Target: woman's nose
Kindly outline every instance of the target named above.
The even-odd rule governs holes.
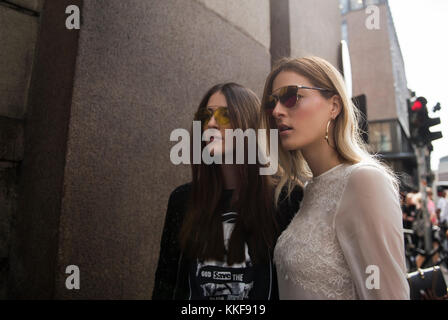
[[[280,118],[280,117],[285,115],[285,111],[286,111],[284,106],[279,102],[281,101],[277,101],[277,102],[273,110],[272,115],[275,118]]]
[[[213,115],[208,122],[207,125],[208,128],[218,128],[218,125],[214,115]]]

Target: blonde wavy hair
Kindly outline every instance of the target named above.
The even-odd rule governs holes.
[[[340,97],[342,104],[341,111],[334,121],[333,131],[335,150],[344,162],[351,164],[362,162],[368,163],[384,171],[391,180],[398,194],[398,181],[392,170],[380,162],[377,156],[369,154],[367,146],[361,138],[361,131],[358,125],[360,114],[347,94],[343,78],[339,71],[327,61],[319,57],[311,56],[299,58],[282,58],[275,65],[266,80],[262,100],[263,109],[272,90],[273,82],[277,75],[283,71],[291,71],[307,78],[313,86],[328,89],[328,91],[318,91],[325,98],[330,98],[336,94]],[[275,191],[275,202],[277,203],[280,192],[285,184],[288,184],[288,196],[296,184],[303,186],[303,182],[313,176],[300,150],[286,151],[279,142],[278,155],[280,180]],[[267,138],[269,147],[269,129],[277,129],[274,119],[263,112],[261,119],[261,127],[267,129]]]

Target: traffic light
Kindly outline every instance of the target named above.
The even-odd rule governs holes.
[[[424,97],[417,97],[412,103],[409,101],[408,109],[409,115],[409,122],[410,128],[411,140],[418,141],[420,137],[421,129],[427,117],[427,111],[426,107],[427,101]]]
[[[415,143],[421,145],[426,145],[431,143],[431,141],[438,139],[442,137],[441,131],[435,132],[428,131],[430,127],[440,124],[440,118],[429,118],[428,114],[427,105],[427,100],[423,97],[417,97],[412,103],[408,100],[409,123],[410,127],[411,140]]]

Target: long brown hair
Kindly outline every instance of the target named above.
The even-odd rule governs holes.
[[[275,212],[273,207],[274,195],[274,179],[269,176],[259,174],[259,170],[262,165],[258,163],[248,165],[247,156],[248,144],[245,138],[244,145],[245,160],[244,164],[233,164],[237,169],[239,183],[235,191],[238,197],[233,207],[238,214],[232,234],[228,244],[228,251],[225,250],[221,212],[219,210],[224,182],[219,165],[215,164],[208,165],[203,163],[197,164],[192,164],[192,190],[187,208],[187,212],[179,236],[182,251],[190,258],[203,260],[212,259],[223,261],[225,256],[229,265],[245,261],[245,243],[247,243],[252,261],[267,261],[269,256],[268,252],[273,250],[278,232],[278,227],[274,216]],[[206,107],[211,96],[217,92],[221,92],[226,98],[230,122],[232,129],[258,129],[260,121],[260,102],[256,94],[249,89],[235,83],[217,84],[207,92],[199,104],[198,111]],[[201,142],[201,151],[205,146],[205,142]]]

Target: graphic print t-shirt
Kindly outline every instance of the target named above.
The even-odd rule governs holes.
[[[195,300],[205,299],[210,300],[240,300],[249,299],[249,295],[254,285],[254,269],[248,251],[247,243],[245,246],[246,257],[244,262],[233,264],[230,266],[224,261],[207,260],[194,262],[191,266],[189,278],[191,293],[190,299]],[[232,194],[232,190],[224,190],[223,197],[224,211],[222,215],[225,247],[227,249],[229,240],[238,214],[230,209],[230,201]]]

